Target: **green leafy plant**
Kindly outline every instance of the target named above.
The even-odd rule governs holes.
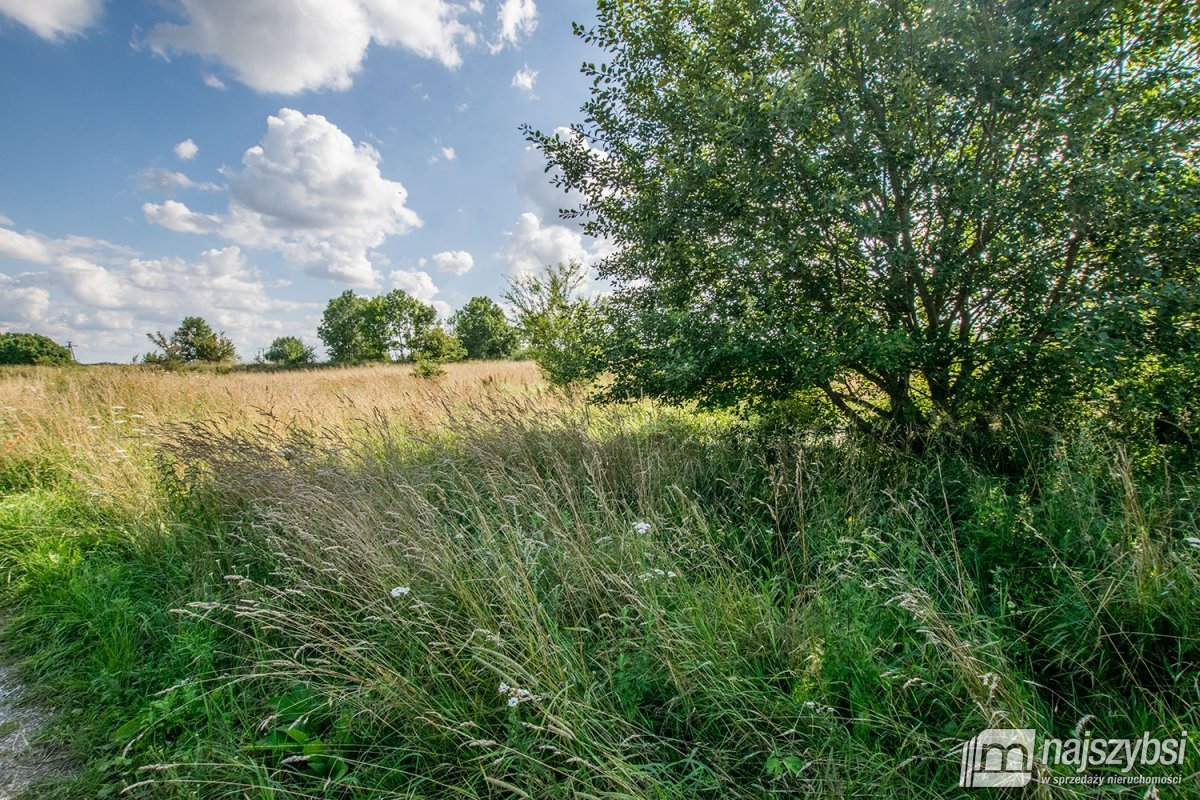
[[[693,3],[653,0],[637,3],[600,2],[596,26],[575,31],[608,58],[583,68],[593,84],[582,123],[568,135],[526,132],[545,154],[558,185],[581,193],[585,231],[617,245],[598,268],[616,287],[608,356],[614,398],[650,396],[733,408],[778,401],[817,388],[845,420],[871,435],[923,441],[934,428],[992,424],[1011,415],[1055,416],[1090,391],[1100,391],[1155,345],[1143,329],[1174,323],[1155,311],[1168,286],[1195,302],[1200,245],[1196,230],[1200,74],[1192,58],[1200,27],[1186,3],[990,3],[973,0],[783,3],[763,0]]]
[[[0,364],[48,365],[56,366],[74,363],[75,360],[70,351],[47,337],[39,334],[0,332]]]

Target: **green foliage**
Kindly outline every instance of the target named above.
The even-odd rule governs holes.
[[[13,365],[43,365],[58,366],[74,363],[74,359],[69,350],[45,336],[39,334],[0,332],[0,364]]]
[[[30,491],[0,500],[0,599],[10,620],[0,639],[38,697],[66,709],[52,734],[82,755],[83,771],[60,797],[100,797],[136,781],[154,780],[153,797],[225,796],[231,785],[281,798],[374,796],[485,797],[502,781],[530,797],[762,798],[770,795],[961,798],[951,748],[993,722],[996,716],[1064,738],[1087,715],[1097,736],[1175,735],[1200,723],[1190,676],[1200,656],[1200,560],[1197,471],[1164,465],[1137,475],[1112,443],[1082,433],[1020,475],[995,476],[948,452],[903,457],[844,438],[815,443],[807,431],[765,433],[710,416],[624,408],[543,412],[541,417],[470,416],[418,446],[386,427],[301,451],[308,430],[224,434],[199,424],[171,456],[187,469],[162,522],[139,520],[69,489]],[[510,707],[514,686],[530,694]]]
[[[179,328],[168,337],[159,332],[146,335],[158,350],[144,356],[145,363],[170,367],[194,363],[225,363],[238,360],[234,343],[223,333],[216,333],[206,321],[199,317],[185,317]]]
[[[601,370],[603,348],[608,335],[605,307],[602,303],[581,299],[579,292],[587,277],[586,269],[576,261],[547,267],[539,274],[513,279],[504,297],[515,309],[518,329],[529,356],[536,361],[554,385],[565,385],[594,379]]]
[[[1051,416],[1159,352],[1161,329],[1179,330],[1165,303],[1196,304],[1200,252],[1197,159],[1200,76],[1194,57],[1200,23],[1187,4],[1172,2],[991,3],[972,0],[783,3],[766,0],[601,2],[596,27],[576,32],[606,53],[608,63],[584,66],[594,85],[576,136],[530,134],[567,187],[583,193],[586,231],[617,243],[600,272],[616,286],[610,365],[615,397],[650,395],[726,407],[777,401],[816,387],[843,416],[864,430],[921,434],[942,425],[986,424],[1013,413]]]
[[[490,297],[476,296],[454,314],[450,321],[455,333],[462,342],[468,359],[500,359],[510,357],[516,349],[518,338],[517,332],[509,323],[502,309]]]
[[[364,349],[361,320],[366,299],[356,295],[351,290],[347,290],[328,302],[318,329],[318,334],[326,349],[331,360],[336,363],[352,363],[361,360]]]
[[[419,352],[414,359],[414,364],[413,375],[418,378],[425,379],[434,379],[446,376],[446,371],[441,360],[431,357]]]
[[[317,332],[334,363],[359,363],[411,359],[418,341],[436,319],[436,311],[432,306],[422,303],[401,290],[396,289],[386,294],[368,298],[359,296],[348,290],[328,302]]]
[[[315,352],[313,347],[305,345],[299,338],[290,336],[277,337],[263,355],[263,360],[269,363],[290,366],[308,365],[315,362]]]
[[[466,351],[463,344],[457,336],[439,325],[435,325],[423,331],[414,343],[415,358],[440,363],[444,363],[462,361],[466,356]]]

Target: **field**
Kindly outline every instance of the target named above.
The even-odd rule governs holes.
[[[905,457],[824,430],[766,428],[718,414],[641,403],[605,408],[547,389],[530,363],[453,364],[442,380],[417,380],[408,366],[283,372],[158,372],[143,368],[13,369],[0,372],[0,661],[14,665],[28,701],[56,715],[40,735],[70,767],[29,787],[26,797],[481,798],[756,798],[774,796],[925,798],[990,796],[957,787],[962,742],[986,728],[1035,728],[1041,736],[1172,737],[1200,728],[1200,474],[1156,452],[1132,452],[1088,424],[1044,447],[1013,445],[1010,457],[984,459],[944,448]],[[1134,770],[1180,783],[1099,789],[1053,783],[1072,767],[1044,763],[1022,797],[1198,797],[1197,756]]]

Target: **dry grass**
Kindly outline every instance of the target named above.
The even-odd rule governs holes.
[[[121,499],[143,490],[153,471],[152,458],[166,429],[180,423],[217,420],[226,431],[260,428],[300,427],[311,432],[342,430],[379,417],[401,420],[413,430],[431,430],[456,409],[472,405],[517,402],[551,406],[557,403],[532,362],[501,361],[451,364],[443,378],[428,381],[414,377],[411,366],[402,365],[297,371],[167,372],[145,367],[104,366],[78,369],[0,367],[0,464],[36,472],[50,465],[93,493]]]

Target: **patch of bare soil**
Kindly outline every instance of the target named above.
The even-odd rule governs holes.
[[[37,741],[37,735],[51,719],[50,713],[22,701],[24,689],[11,668],[0,666],[0,800],[14,800],[20,792],[40,778],[66,774],[68,761],[63,752],[51,745]]]

